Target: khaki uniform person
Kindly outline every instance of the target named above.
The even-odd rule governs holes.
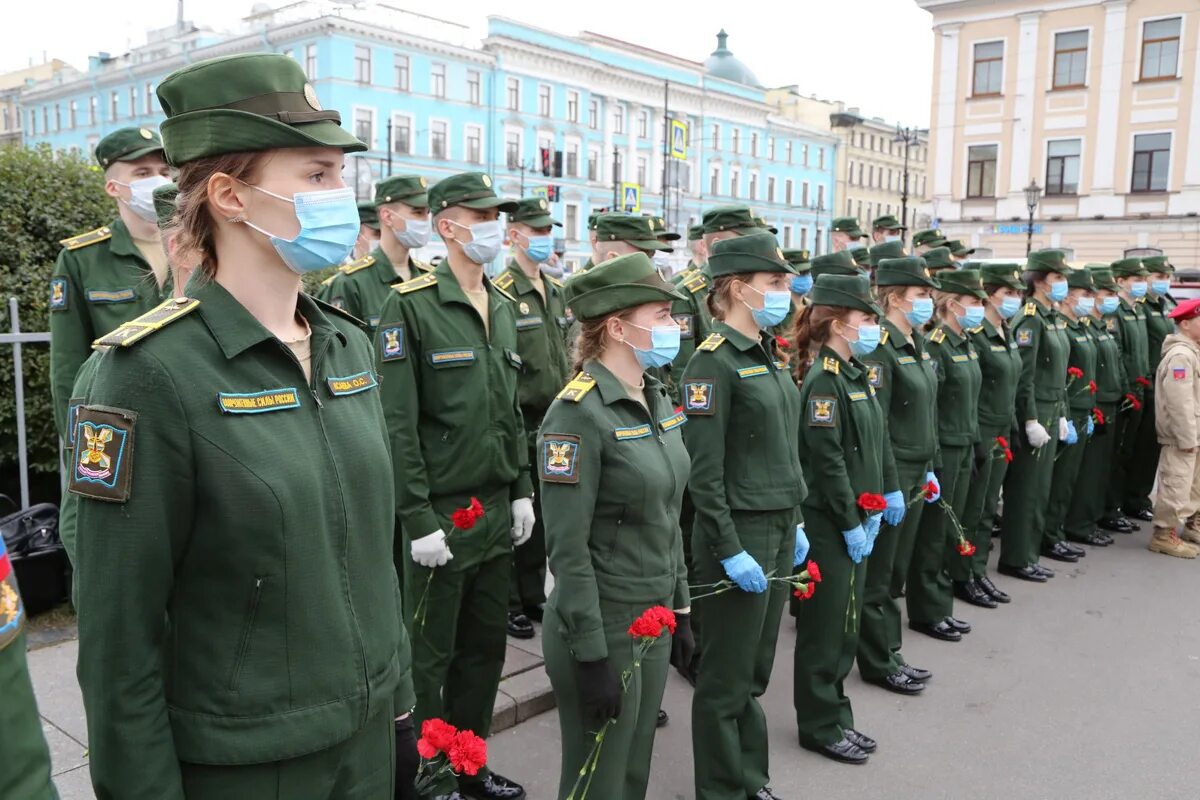
[[[178,167],[180,248],[202,261],[187,298],[172,299],[98,340],[106,351],[77,414],[68,490],[79,496],[76,549],[79,634],[78,674],[87,713],[92,781],[98,798],[392,797],[394,720],[414,703],[395,571],[386,564],[392,550],[393,480],[370,344],[354,320],[302,293],[300,275],[344,260],[358,235],[354,193],[341,182],[344,153],[366,149],[320,103],[296,61],[278,54],[255,54],[200,61],[169,75],[158,87],[167,157]]]
[[[1200,543],[1200,411],[1200,298],[1185,302],[1168,313],[1177,326],[1177,332],[1166,336],[1155,382],[1156,417],[1161,448],[1157,478],[1158,490],[1153,519],[1154,533],[1148,546],[1151,551],[1186,558],[1195,558],[1199,551],[1195,545]],[[1176,530],[1182,523],[1184,527],[1182,542]]]

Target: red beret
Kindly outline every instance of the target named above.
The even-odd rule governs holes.
[[[1184,321],[1200,317],[1200,298],[1185,301],[1169,312],[1167,316],[1171,319],[1178,321]]]

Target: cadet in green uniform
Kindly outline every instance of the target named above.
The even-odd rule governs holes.
[[[998,572],[1033,582],[1044,582],[1056,573],[1038,563],[1058,441],[1068,437],[1066,390],[1069,344],[1065,322],[1055,309],[1068,295],[1067,275],[1070,269],[1064,261],[1062,250],[1035,250],[1028,257],[1023,281],[1027,288],[1027,300],[1013,327],[1013,335],[1023,362],[1016,397],[1016,419],[1025,435],[1006,476],[1003,492],[1005,498],[1001,532],[1002,542]]]
[[[802,507],[813,559],[819,563],[824,580],[813,596],[799,605],[794,663],[794,700],[800,745],[839,761],[862,764],[876,748],[876,742],[855,729],[852,708],[843,685],[856,657],[869,555],[882,521],[882,514],[864,509],[857,500],[863,495],[891,493],[900,490],[882,410],[874,395],[866,366],[859,359],[871,354],[880,341],[879,309],[871,300],[869,282],[861,276],[823,275],[817,279],[810,297],[812,305],[799,317],[795,338],[799,359],[797,374],[803,376],[801,390],[800,458],[804,474],[813,478]],[[844,251],[832,255],[850,258]]]
[[[906,599],[910,628],[944,641],[959,641],[972,627],[953,616],[952,581],[965,583],[972,574],[971,560],[958,550],[960,533],[942,504],[948,505],[958,520],[963,518],[970,480],[977,479],[990,453],[980,440],[978,402],[982,380],[978,354],[970,337],[984,322],[986,296],[976,270],[947,270],[937,274],[940,287],[935,296],[936,323],[928,337],[928,348],[938,377],[937,412],[941,501],[924,510],[918,527],[907,582]]]
[[[444,178],[429,191],[436,230],[449,253],[433,272],[396,286],[383,304],[376,340],[383,404],[395,467],[396,512],[403,529],[404,583],[412,642],[418,723],[436,717],[485,737],[489,731],[506,648],[505,627],[510,589],[512,549],[528,541],[534,524],[527,441],[519,405],[518,377],[524,364],[518,350],[515,298],[493,286],[482,270],[498,256],[505,236],[499,212],[517,210],[517,203],[496,197],[490,176],[472,171]],[[476,778],[458,778],[463,794],[479,798],[519,798],[525,795],[521,786],[485,768]],[[451,524],[454,511],[470,507],[476,498],[485,513],[468,529],[457,529]]]
[[[895,216],[889,214],[880,216],[874,219],[871,226],[871,235],[872,245],[888,242],[899,242],[903,248],[903,242],[905,227]]]
[[[1126,402],[1116,419],[1117,450],[1110,475],[1108,504],[1105,517],[1118,522],[1105,526],[1123,533],[1131,533],[1135,528],[1123,515],[1132,515],[1132,510],[1123,508],[1132,476],[1133,462],[1138,443],[1142,417],[1146,412],[1146,391],[1154,386],[1151,366],[1146,299],[1149,274],[1138,258],[1127,258],[1113,262],[1111,266],[1114,278],[1120,289],[1120,307],[1116,316],[1118,322],[1116,334],[1122,353],[1127,383],[1124,393],[1133,395],[1138,401],[1137,408]]]
[[[366,200],[357,202],[360,224],[360,232],[352,256],[356,259],[363,257],[377,247],[380,240],[380,225],[379,216],[374,201]]]
[[[567,319],[562,282],[542,274],[541,268],[552,252],[553,240],[552,229],[562,225],[550,215],[547,199],[540,197],[521,199],[516,210],[508,214],[508,235],[513,257],[507,268],[496,277],[494,285],[516,298],[517,351],[524,365],[518,381],[519,401],[532,464],[537,433],[546,410],[569,378],[569,363],[566,345]],[[545,599],[546,553],[543,527],[539,518],[535,523],[530,541],[514,550],[512,583],[509,604],[507,632],[517,638],[530,638],[535,634],[531,620],[541,621]]]
[[[668,664],[685,665],[691,660],[688,587],[678,518],[683,490],[689,475],[689,458],[679,429],[688,419],[674,407],[663,386],[646,369],[669,363],[680,339],[669,310],[678,293],[659,276],[648,256],[638,253],[603,262],[568,283],[568,301],[582,328],[579,344],[580,373],[570,381],[547,412],[538,441],[538,463],[547,547],[554,586],[547,603],[543,640],[546,667],[557,701],[562,743],[558,799],[569,796],[602,725],[613,717],[590,783],[590,797],[616,800],[642,800],[649,779],[657,713],[665,686]],[[676,636],[652,645],[625,691],[619,676],[631,666],[638,644],[626,633],[632,621],[649,607],[660,605],[676,611]]]
[[[811,274],[811,263],[808,249],[784,249],[783,253],[784,259],[789,263],[796,274],[792,275],[789,282],[789,289],[791,296],[791,306],[783,321],[771,331],[784,339],[786,343],[781,343],[785,351],[791,354],[790,339],[796,318],[807,306],[807,296],[811,291],[814,279]]]
[[[920,330],[933,316],[932,290],[938,287],[920,257],[885,258],[876,263],[877,296],[885,315],[879,348],[862,359],[884,415],[900,487],[898,494],[887,498],[890,507],[884,512],[885,525],[871,555],[866,578],[857,662],[864,680],[900,694],[914,694],[923,690],[932,672],[907,664],[900,652],[902,641],[900,610],[895,598],[902,596],[924,503],[907,506],[929,481],[939,483],[933,471],[938,449],[936,417],[937,376]],[[895,248],[899,243],[890,242],[872,247],[872,257],[882,248]]]
[[[903,244],[896,240],[891,240],[872,246],[868,252],[868,262],[871,268],[875,269],[883,259],[894,259],[907,257]],[[926,268],[924,264],[922,268]]]
[[[964,243],[959,240],[948,240],[944,246],[948,249],[953,260],[957,263],[962,264],[975,252],[975,248],[968,248]]]
[[[197,255],[203,272],[191,281],[187,298],[173,299],[97,340],[107,347],[85,402],[75,413],[69,490],[79,496],[76,563],[80,637],[78,673],[88,719],[91,777],[98,797],[196,799],[238,797],[393,796],[394,717],[414,703],[395,571],[387,565],[393,534],[392,474],[370,345],[355,321],[301,293],[300,274],[340,262],[351,252],[359,227],[353,192],[342,183],[343,153],[366,149],[320,106],[296,61],[278,54],[254,54],[200,61],[171,74],[158,87],[168,159],[179,168],[179,249]]]
[[[432,271],[431,265],[411,257],[411,252],[425,246],[430,239],[431,225],[429,217],[428,182],[423,176],[401,175],[387,178],[376,186],[375,197],[380,226],[386,234],[379,239],[378,246],[371,253],[344,266],[330,278],[323,282],[319,297],[368,323],[372,331],[378,326],[380,311],[384,301],[392,292],[392,286]]]
[[[947,240],[939,229],[925,229],[916,232],[913,236],[913,246],[915,254],[923,256],[926,252],[935,248],[943,247],[947,244]]]
[[[1124,394],[1125,383],[1123,362],[1117,341],[1112,332],[1119,325],[1115,316],[1119,306],[1118,288],[1107,265],[1087,265],[1095,287],[1097,301],[1088,330],[1096,346],[1096,377],[1097,391],[1093,398],[1093,435],[1087,440],[1086,448],[1064,524],[1064,532],[1069,541],[1097,546],[1112,545],[1113,539],[1095,528],[1104,513],[1109,478],[1116,441],[1115,426],[1119,404]]]
[[[732,580],[738,588],[698,600],[710,646],[703,653],[691,709],[696,800],[774,800],[769,787],[767,720],[758,700],[766,691],[774,661],[782,610],[790,593],[790,583],[768,582],[767,576],[784,577],[804,561],[809,548],[798,509],[806,491],[796,445],[799,429],[800,395],[769,329],[779,324],[791,309],[790,279],[795,275],[772,234],[765,231],[715,243],[708,267],[714,283],[709,296],[714,315],[713,331],[692,358],[682,379],[683,407],[689,422],[682,432],[693,464],[689,489],[696,511],[692,532],[692,556],[699,585]]]
[[[51,384],[56,428],[62,440],[67,438],[65,418],[68,398],[78,369],[90,355],[92,341],[158,305],[170,292],[166,259],[160,246],[152,195],[153,188],[171,181],[159,134],[148,128],[122,128],[104,137],[96,146],[95,157],[105,172],[105,191],[117,202],[118,216],[111,224],[64,240],[49,285]]]
[[[833,253],[829,253],[815,257],[810,263],[810,273],[813,277],[814,282],[824,275],[829,275],[845,277],[866,277],[866,275],[856,264],[851,253],[847,251],[839,251]]]
[[[859,226],[858,220],[854,217],[847,216],[834,218],[831,222],[831,252],[835,253],[845,250],[851,250],[865,248],[866,244],[863,240],[866,236]]]
[[[970,336],[979,358],[982,382],[978,405],[980,441],[988,454],[981,471],[970,483],[962,522],[966,536],[976,548],[974,555],[968,557],[971,563],[970,576],[955,582],[955,596],[972,604],[991,608],[996,604],[1011,602],[1011,597],[995,585],[988,575],[987,568],[1001,491],[1008,466],[1008,457],[999,439],[1004,439],[1010,453],[1021,444],[1014,414],[1018,382],[1022,363],[1009,323],[1021,310],[1024,287],[1020,280],[1019,266],[1012,262],[980,265],[981,283],[987,295],[984,322]]]

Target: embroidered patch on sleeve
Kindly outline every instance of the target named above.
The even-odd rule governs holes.
[[[405,330],[403,326],[390,326],[379,331],[378,336],[382,362],[404,359],[406,355]]]
[[[55,277],[50,282],[49,311],[64,311],[68,309],[67,279],[64,277]]]
[[[0,652],[15,640],[22,628],[25,614],[16,580],[3,538],[0,536]]]
[[[326,382],[330,393],[335,396],[344,396],[357,394],[371,389],[377,386],[377,380],[373,372],[365,371],[345,377],[327,377]]]
[[[882,369],[880,364],[876,363],[866,362],[869,384],[873,387],[880,388],[882,380]]]
[[[131,495],[134,430],[137,414],[133,411],[97,405],[84,405],[79,407],[76,417],[75,446],[68,489],[78,495],[111,502],[125,503]]]
[[[684,411],[689,414],[710,415],[714,413],[714,387],[715,381],[711,379],[691,379],[684,382],[683,387]]]
[[[576,484],[580,481],[577,466],[578,451],[580,444],[580,437],[576,435],[547,433],[543,437],[540,459],[540,476],[542,481],[555,483]]]
[[[682,339],[694,339],[694,332],[693,315],[689,314],[677,314],[672,317],[680,329],[680,335]]]
[[[808,400],[808,423],[810,427],[836,427],[836,398],[823,396],[814,396]]]
[[[1187,372],[1186,367],[1177,366],[1172,368],[1173,379],[1179,381],[1187,379]]]
[[[1033,331],[1029,328],[1022,328],[1016,332],[1015,340],[1019,347],[1028,347],[1032,345],[1033,341]]]

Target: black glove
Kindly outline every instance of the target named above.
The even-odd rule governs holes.
[[[690,613],[676,613],[676,630],[672,637],[671,647],[670,664],[677,669],[683,671],[689,669],[695,650],[695,642],[690,623]]]
[[[1020,426],[1012,429],[1008,438],[1010,450],[1015,454],[1023,450],[1026,443],[1026,435],[1024,431]]]
[[[395,721],[395,750],[396,754],[395,775],[395,800],[418,800],[418,794],[415,788],[415,782],[419,767],[420,757],[417,750],[417,744],[412,715]]]
[[[973,459],[971,467],[971,477],[975,479],[979,477],[987,462],[988,456],[988,449],[982,441],[974,443],[973,448]]]
[[[597,661],[577,662],[582,702],[586,713],[594,719],[602,722],[620,716],[623,692],[619,676],[606,657]]]

